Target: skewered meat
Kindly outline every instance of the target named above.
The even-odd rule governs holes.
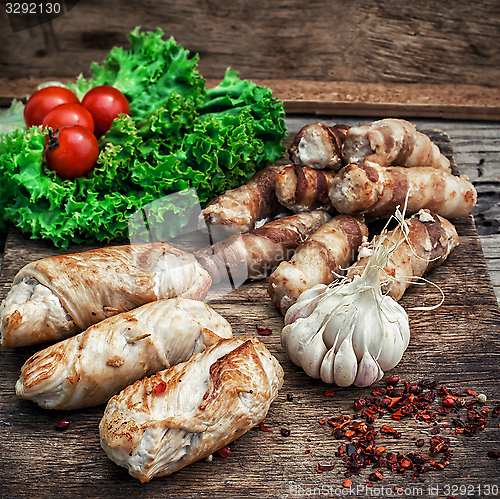
[[[299,246],[291,260],[282,262],[269,278],[268,292],[274,304],[284,315],[290,306],[294,304],[303,292],[318,284],[331,284],[356,258],[358,248],[368,236],[368,230],[361,217],[354,217],[347,215],[338,215],[321,227]]]
[[[427,166],[450,171],[450,162],[440,151],[427,135],[417,131],[415,126],[410,122],[399,119],[385,119],[357,127],[350,128],[346,135],[342,153],[343,157],[347,164],[353,163],[371,165],[389,166],[389,165],[410,167],[417,166]]]
[[[336,125],[331,127],[322,123],[313,123],[303,127],[296,136],[288,151],[290,159],[295,165],[308,167],[318,169],[327,169],[338,170],[344,165],[341,152],[346,133],[349,129],[348,125]]]

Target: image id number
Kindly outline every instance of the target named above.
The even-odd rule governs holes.
[[[52,13],[59,14],[61,11],[61,3],[36,3],[6,3],[6,14],[35,14],[39,13],[54,14]]]
[[[454,495],[458,494],[462,496],[475,495],[477,494],[481,496],[499,496],[499,489],[498,485],[493,485],[485,484],[483,485],[444,485],[443,488],[444,494],[450,495]]]

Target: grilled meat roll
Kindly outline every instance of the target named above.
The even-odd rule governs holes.
[[[148,303],[132,311],[118,314],[90,327],[86,331],[48,347],[29,358],[21,369],[21,375],[16,384],[17,396],[36,402],[42,407],[48,409],[69,410],[104,404],[115,394],[138,379],[187,360],[195,353],[203,351],[221,339],[232,337],[231,325],[225,319],[203,302],[181,298],[172,298]]]
[[[165,476],[209,455],[238,438],[264,419],[282,384],[284,373],[279,363],[259,340],[251,336],[242,336],[234,339],[222,340],[202,353],[194,354],[190,360],[137,382],[128,387],[109,401],[99,427],[101,444],[108,457],[119,465],[127,468],[130,474],[143,482],[150,481],[154,477]]]
[[[116,314],[133,309],[148,302],[178,296],[195,299],[203,299],[207,294],[211,284],[211,277],[197,262],[193,256],[166,244],[154,244],[128,245],[108,247],[71,255],[50,257],[26,265],[16,276],[10,291],[0,306],[0,341],[4,349],[61,340],[83,331],[89,326]]]

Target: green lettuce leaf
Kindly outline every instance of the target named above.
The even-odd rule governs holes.
[[[8,134],[18,129],[25,129],[26,126],[24,122],[23,111],[24,113],[24,104],[20,101],[13,99],[9,108],[5,109],[4,111],[0,111],[0,136]]]
[[[75,84],[70,83],[66,85],[81,98],[89,89],[99,85],[110,85],[115,87],[125,94],[130,103],[130,115],[138,121],[147,117],[160,107],[175,93],[186,99],[191,99],[194,106],[203,101],[205,92],[205,81],[199,74],[197,70],[198,55],[190,58],[189,51],[176,44],[172,37],[165,41],[162,39],[163,31],[159,28],[156,33],[150,32],[141,34],[138,26],[128,37],[130,41],[130,49],[126,50],[119,47],[113,47],[103,65],[93,63],[91,67],[92,77],[87,80],[80,74]]]

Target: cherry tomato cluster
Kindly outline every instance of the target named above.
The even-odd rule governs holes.
[[[28,127],[40,125],[49,129],[49,134],[46,139],[45,157],[48,167],[64,178],[73,179],[88,173],[94,166],[100,153],[97,139],[104,135],[110,128],[115,118],[122,114],[128,114],[130,109],[128,101],[121,91],[111,86],[104,85],[93,88],[86,93],[81,102],[71,90],[57,86],[50,86],[40,89],[31,96],[24,109],[24,121]]]

